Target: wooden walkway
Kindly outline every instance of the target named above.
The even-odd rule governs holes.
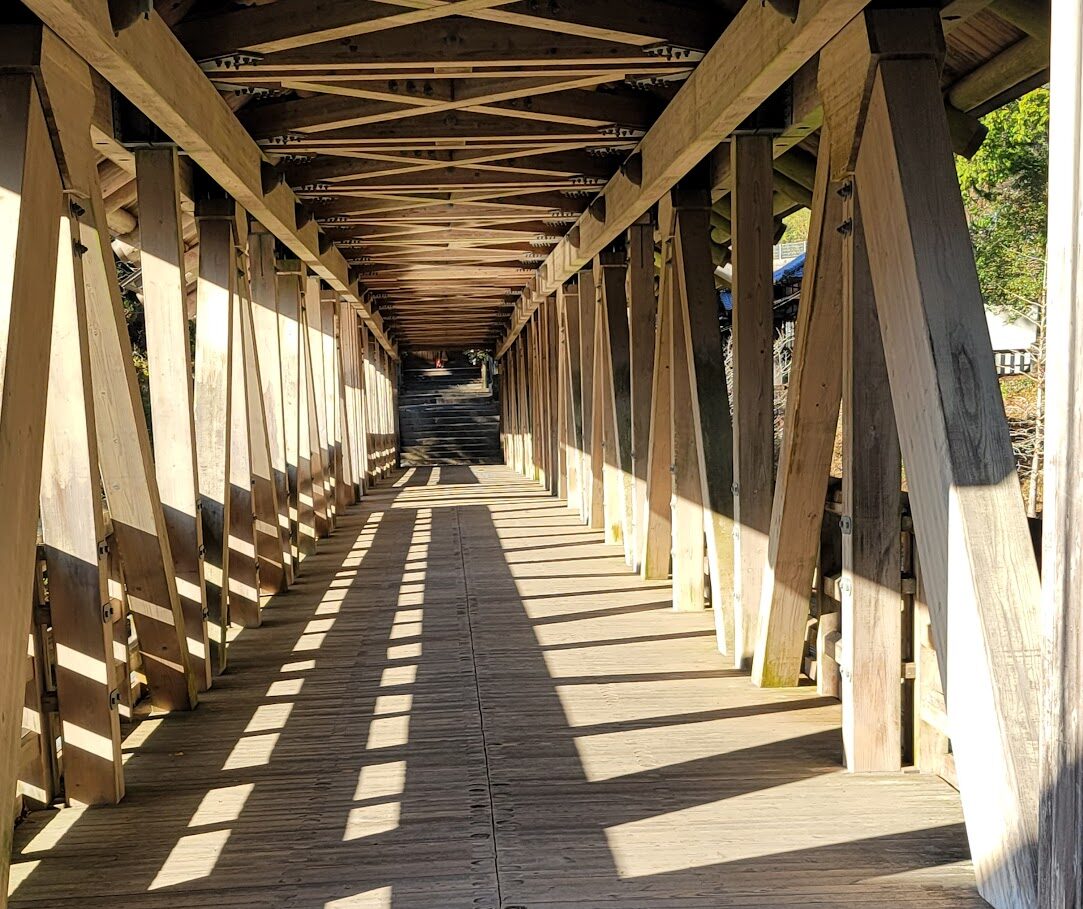
[[[352,511],[307,565],[297,586],[266,610],[264,626],[238,636],[230,667],[194,713],[144,721],[126,739],[128,796],[118,808],[37,813],[16,830],[13,909],[151,909],[301,907],[305,909],[706,909],[710,907],[984,907],[975,895],[957,794],[939,779],[914,775],[852,777],[840,772],[839,707],[809,689],[759,690],[725,665],[714,649],[710,616],[671,612],[668,585],[642,583],[627,571],[620,556],[563,505],[502,467],[409,470]]]

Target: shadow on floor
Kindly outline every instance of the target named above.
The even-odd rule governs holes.
[[[757,691],[741,673],[725,669],[711,637],[711,617],[671,612],[667,585],[640,583],[621,569],[621,556],[560,503],[501,467],[405,470],[344,517],[291,591],[268,605],[263,627],[242,633],[231,652],[231,666],[195,712],[145,721],[126,740],[128,798],[117,808],[37,813],[17,830],[12,909],[149,909],[201,907],[336,909],[599,909],[820,906],[977,906],[956,794],[938,780],[916,776],[849,777],[839,772],[838,705],[807,690]]]

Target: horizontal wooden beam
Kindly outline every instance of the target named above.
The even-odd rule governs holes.
[[[345,259],[335,246],[321,250],[319,226],[313,221],[299,225],[297,218],[298,199],[287,185],[279,183],[265,191],[264,183],[267,161],[220,95],[156,13],[118,34],[113,32],[107,0],[26,0],[25,5],[183,149],[200,167],[278,239],[359,311],[383,347],[396,357],[397,353],[380,320],[362,300],[363,290],[351,276]]]
[[[804,0],[794,21],[765,4],[746,3],[638,145],[634,157],[636,164],[615,175],[602,192],[604,219],[588,212],[577,221],[576,228],[554,249],[524,293],[509,330],[497,353],[502,356],[537,306],[537,301],[552,293],[655,203],[819,50],[864,7],[867,0]]]

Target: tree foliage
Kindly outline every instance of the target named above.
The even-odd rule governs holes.
[[[971,234],[979,277],[987,305],[996,310],[1036,317],[1044,301],[1048,157],[1049,91],[1044,88],[1035,90],[982,118],[989,132],[985,142],[969,162],[958,158],[958,173]]]

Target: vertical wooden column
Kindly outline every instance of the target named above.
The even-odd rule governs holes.
[[[547,389],[548,395],[547,411],[548,415],[547,439],[551,478],[549,489],[552,495],[559,496],[564,490],[564,482],[561,464],[562,443],[560,437],[560,408],[561,404],[560,385],[560,323],[556,295],[550,295],[545,304]]]
[[[643,514],[640,559],[640,575],[646,579],[664,579],[670,576],[672,537],[672,499],[673,487],[672,462],[672,394],[671,381],[672,345],[673,215],[671,199],[667,196],[660,201],[658,221],[662,240],[661,269],[658,293],[648,440],[645,499]]]
[[[796,685],[798,681],[825,496],[838,419],[842,372],[838,358],[822,356],[822,351],[837,348],[842,330],[842,235],[837,231],[843,220],[843,200],[830,178],[829,135],[821,139],[825,152],[818,157],[809,236],[787,398],[783,438],[773,502],[767,562],[763,577],[757,642],[752,674],[754,684],[780,688]]]
[[[689,406],[693,391],[687,363],[690,358],[688,334],[685,330],[685,312],[678,299],[678,270],[682,267],[676,251],[676,239],[674,235],[671,280],[667,287],[670,297],[667,315],[672,364],[669,389],[673,492],[672,523],[672,592],[673,608],[677,611],[701,611],[706,607],[705,560],[706,556],[703,490],[699,474],[699,440]]]
[[[193,411],[192,366],[186,296],[184,245],[181,231],[177,150],[173,146],[139,149],[136,153],[136,171],[140,218],[141,269],[156,477],[176,572],[176,583],[181,603],[190,661],[200,691],[211,684],[206,593],[204,586],[202,548]]]
[[[732,430],[727,383],[723,365],[717,313],[718,304],[709,242],[711,202],[708,177],[703,170],[695,171],[674,189],[673,287],[674,331],[684,333],[685,364],[691,393],[689,401],[696,448],[712,598],[718,647],[724,653],[733,645],[733,515]],[[672,368],[682,368],[675,340]],[[674,460],[682,456],[674,439]],[[680,407],[681,397],[673,397],[673,408]]]
[[[267,383],[263,377],[264,368],[255,339],[254,308],[251,298],[252,285],[246,273],[241,275],[243,293],[239,299],[240,333],[245,374],[246,407],[249,427],[252,502],[254,517],[255,552],[258,568],[259,590],[267,597],[286,588],[284,551],[275,474],[272,462],[271,441],[264,394]],[[277,369],[277,349],[273,365]]]
[[[853,227],[843,243],[844,280],[842,400],[843,446],[843,503],[841,627],[843,650],[841,680],[844,754],[848,771],[896,771],[901,768],[902,682],[901,537],[901,464],[897,431],[864,238],[857,186],[847,197],[844,213]]]
[[[368,484],[371,488],[377,479],[376,470],[375,402],[376,386],[375,370],[372,358],[372,338],[366,326],[362,323],[361,330],[364,380],[363,384],[362,405],[364,418],[365,434],[366,465]]]
[[[40,517],[47,565],[52,635],[56,653],[56,683],[63,743],[65,794],[70,805],[114,804],[124,796],[124,782],[121,756],[118,700],[114,699],[115,666],[107,568],[102,545],[105,535],[92,391],[81,257],[72,252],[79,228],[72,215],[60,218],[60,245],[57,266],[41,480]]]
[[[871,273],[914,517],[915,535],[939,654],[946,654],[949,723],[967,829],[980,894],[997,908],[1037,904],[1039,668],[1039,581],[1010,441],[939,88],[939,65],[943,51],[935,10],[867,12],[848,27],[893,43],[908,39],[897,60],[871,57],[862,85],[872,85],[856,171]]]
[[[290,522],[290,537],[295,574],[299,564],[302,527],[311,525],[311,500],[302,501],[300,494],[300,397],[300,324],[302,272],[303,265],[297,260],[285,260],[275,264],[278,273],[277,290],[278,330],[282,391],[284,453],[286,465]],[[304,535],[312,535],[309,529]]]
[[[343,483],[340,500],[340,507],[357,502],[361,496],[363,483],[358,456],[358,429],[354,408],[354,395],[357,388],[358,378],[355,343],[356,339],[355,318],[348,302],[340,300],[335,304],[336,316],[336,357],[340,364],[336,389],[336,409],[342,453]]]
[[[818,74],[831,143],[823,149],[831,158],[832,179],[842,196],[842,388],[843,488],[841,610],[842,660],[841,685],[844,755],[849,771],[895,771],[901,767],[902,721],[901,503],[901,468],[899,443],[863,228],[859,187],[853,173],[863,125],[860,116],[866,85],[853,77],[853,67],[867,65],[868,51],[855,51],[854,40],[864,42],[868,33],[854,29],[822,52]]]
[[[253,436],[250,409],[249,384],[245,359],[242,310],[246,305],[243,264],[236,260],[232,314],[230,429],[229,433],[230,457],[229,463],[230,499],[228,578],[229,622],[245,627],[255,627],[261,625],[261,604],[254,493]]]
[[[732,317],[734,512],[734,663],[739,668],[750,668],[754,651],[763,572],[767,557],[774,479],[773,245],[773,150],[770,136],[736,135],[730,139],[731,160],[732,286],[733,313]]]
[[[301,345],[302,377],[304,392],[301,396],[302,420],[301,446],[308,452],[315,520],[315,534],[317,538],[326,537],[330,531],[328,500],[324,466],[325,432],[318,403],[322,398],[324,387],[322,371],[321,293],[319,277],[310,273],[306,278],[303,305]]]
[[[210,629],[211,657],[214,670],[221,673],[226,667],[226,630],[229,624],[227,575],[229,570],[230,460],[230,436],[232,393],[232,366],[231,359],[234,268],[233,263],[231,214],[223,207],[206,204],[196,212],[199,231],[199,274],[197,284],[196,341],[193,403],[203,542],[205,551],[205,576]]]
[[[578,285],[563,284],[556,292],[563,319],[563,336],[565,355],[565,366],[564,370],[565,390],[566,435],[564,441],[564,454],[566,470],[566,497],[569,508],[580,511],[582,500],[581,452],[582,448],[582,412],[580,316]]]
[[[197,684],[190,665],[174,564],[154,471],[146,418],[137,383],[96,163],[88,139],[93,91],[88,67],[65,46],[60,92],[49,92],[64,99],[51,107],[60,138],[65,147],[85,149],[80,167],[72,166],[73,153],[67,154],[74,193],[89,192],[86,209],[79,222],[80,244],[87,249],[82,259],[99,462],[104,489],[124,572],[132,618],[138,635],[152,703],[162,711],[191,709],[198,703]]]
[[[327,466],[329,493],[329,507],[333,526],[339,511],[346,506],[342,436],[338,403],[338,389],[341,379],[341,359],[337,353],[336,299],[333,294],[325,293],[321,298],[321,334],[323,350],[323,370],[324,382],[322,399],[326,431],[325,462]]]
[[[1083,461],[1080,434],[1083,429],[1083,344],[1081,310],[1083,303],[1083,173],[1080,169],[1080,150],[1083,145],[1083,11],[1075,0],[1052,0],[1052,34],[1059,36],[1051,50],[1048,279],[1045,382],[1046,410],[1043,544],[1042,677],[1044,681],[1041,744],[1039,851],[1039,908],[1052,909],[1079,904],[1083,880],[1083,809],[1079,794],[1083,789],[1083,719],[1078,708],[1083,698],[1083,595],[1079,583],[1079,529],[1083,523]]]
[[[0,689],[0,784],[11,799],[17,787],[27,645],[29,604],[33,602],[36,573],[36,537],[57,258],[59,229],[63,214],[62,185],[38,91],[33,74],[0,73],[0,159],[3,163],[5,192],[0,195],[0,394],[4,403],[0,415],[0,466],[5,504],[5,520],[0,523],[0,565],[6,584],[0,640],[0,671],[7,682]],[[7,894],[13,829],[11,818],[6,815],[0,827],[0,893]]]
[[[286,464],[286,443],[284,422],[281,349],[279,336],[278,281],[274,256],[274,236],[256,227],[249,233],[249,258],[252,289],[252,314],[254,349],[259,362],[262,394],[278,518],[279,544],[283,565],[283,588],[293,583],[293,557],[290,539],[290,513],[289,482]]]
[[[628,233],[627,299],[629,311],[629,384],[631,419],[631,466],[633,481],[632,508],[632,567],[638,571],[641,565],[645,539],[647,500],[647,474],[654,362],[655,328],[657,309],[654,281],[654,227],[650,216],[645,216],[630,227]]]
[[[626,294],[627,251],[622,247],[601,253],[596,259],[595,279],[599,289],[599,334],[602,340],[606,398],[603,420],[605,428],[605,481],[607,537],[623,544],[627,563],[633,563],[632,502],[633,493],[631,371],[628,302]]]
[[[579,273],[580,354],[582,440],[580,481],[582,490],[581,517],[587,525],[600,527],[602,491],[601,476],[595,477],[593,468],[594,434],[594,381],[596,330],[596,287],[591,268],[584,268]]]

